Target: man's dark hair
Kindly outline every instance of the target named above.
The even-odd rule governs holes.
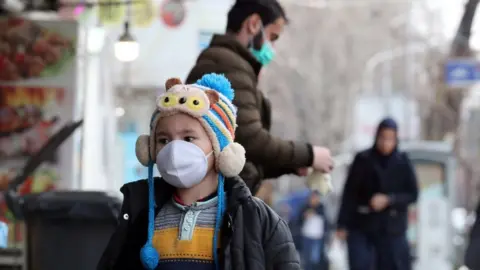
[[[284,10],[277,0],[237,0],[236,2],[230,10],[228,14],[227,25],[227,31],[237,33],[241,30],[243,22],[250,16],[255,13],[259,15],[261,19],[264,26],[272,23],[279,18],[283,18],[287,21],[286,15]]]
[[[278,1],[274,1],[273,4],[272,3],[275,19],[282,17],[288,24],[288,19],[286,15],[286,13],[284,9]]]

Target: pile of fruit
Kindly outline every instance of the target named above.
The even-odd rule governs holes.
[[[0,50],[0,80],[7,81],[12,81],[40,77],[45,70],[61,61],[66,52],[74,52],[72,41],[58,34],[48,30],[28,20],[21,18],[9,17],[11,18],[0,19]]]

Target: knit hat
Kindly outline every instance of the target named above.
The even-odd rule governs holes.
[[[375,135],[374,148],[379,136],[381,131],[384,129],[392,129],[396,131],[398,131],[398,126],[396,122],[393,118],[389,117],[387,117],[380,121],[380,122],[377,127],[376,133]]]
[[[153,177],[153,166],[155,162],[155,131],[159,119],[178,113],[184,113],[198,119],[206,131],[213,146],[213,154],[215,158],[215,167],[218,172],[218,186],[217,190],[218,202],[214,237],[213,242],[213,253],[216,266],[219,270],[217,255],[217,237],[220,229],[221,219],[225,210],[224,183],[224,178],[238,175],[245,165],[245,149],[239,144],[234,142],[237,110],[232,103],[234,92],[229,81],[222,75],[211,73],[204,76],[194,84],[184,85],[179,78],[170,78],[165,84],[166,92],[158,97],[156,103],[156,108],[151,118],[150,127],[150,135],[141,135],[136,141],[136,155],[140,163],[148,168],[149,203],[148,232],[147,242],[142,249],[140,254],[142,262],[147,269],[154,269],[158,266],[159,256],[152,244],[154,229],[154,211],[155,205]]]
[[[389,117],[385,118],[379,123],[379,124],[377,129],[379,130],[387,128],[395,130],[398,130],[398,126],[396,122],[393,118]]]

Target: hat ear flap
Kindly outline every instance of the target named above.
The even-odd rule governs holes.
[[[136,156],[138,160],[142,165],[147,166],[148,166],[150,160],[149,149],[149,141],[150,139],[148,135],[142,135],[137,138],[135,149],[136,155]]]
[[[217,158],[217,165],[218,171],[222,173],[226,177],[230,177],[237,176],[242,170],[245,164],[246,160],[245,154],[245,150],[242,145],[234,142],[229,144],[222,150]]]

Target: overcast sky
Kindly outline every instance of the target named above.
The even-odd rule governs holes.
[[[442,17],[443,23],[444,33],[448,38],[452,38],[457,28],[463,11],[465,0],[426,0],[431,8],[439,11],[440,16]],[[477,49],[480,49],[480,12],[478,11],[474,25],[472,40],[472,46]]]

